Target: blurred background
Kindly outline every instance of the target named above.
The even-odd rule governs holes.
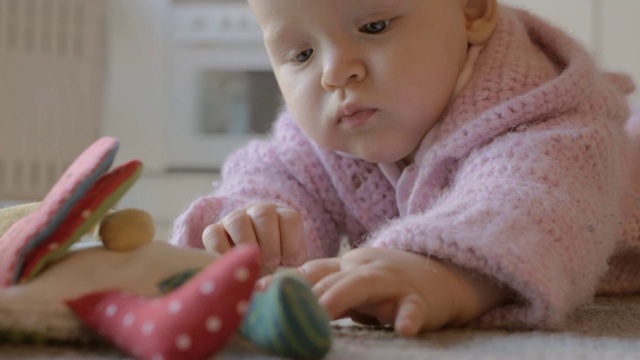
[[[261,35],[244,0],[0,0],[0,205],[40,200],[72,160],[96,138],[105,135],[117,136],[121,144],[115,164],[138,158],[146,165],[142,177],[119,203],[119,208],[136,207],[149,211],[155,219],[159,238],[167,238],[171,221],[197,196],[208,192],[226,155],[252,138],[264,136],[280,105],[279,93],[261,42]],[[640,82],[640,24],[636,20],[640,10],[640,0],[501,0],[505,3],[525,7],[551,20],[574,35],[588,47],[607,69],[626,71]],[[640,104],[640,95],[636,92],[630,100]]]

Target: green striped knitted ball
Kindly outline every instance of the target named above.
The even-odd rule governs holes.
[[[240,333],[253,343],[282,356],[298,359],[318,359],[324,357],[331,347],[331,332],[329,316],[324,309],[320,306],[306,281],[294,272],[283,272],[276,275],[265,291],[254,294],[249,310],[241,326]]]

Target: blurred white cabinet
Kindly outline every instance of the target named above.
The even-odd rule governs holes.
[[[166,19],[171,0],[108,0],[108,70],[102,133],[118,137],[121,144],[115,163],[119,163],[133,159],[140,159],[145,167],[142,177],[118,204],[119,208],[137,207],[149,211],[155,219],[158,239],[166,239],[172,219],[181,212],[196,195],[210,190],[214,174],[169,174],[166,170],[165,116],[167,112],[166,89]]]
[[[107,61],[108,67],[104,114],[103,134],[116,136],[121,141],[121,147],[115,162],[121,162],[136,158],[142,159],[145,165],[146,173],[165,170],[165,154],[164,133],[166,108],[165,87],[166,62],[165,49],[166,15],[170,0],[108,0],[108,36],[107,45],[109,50]]]
[[[564,29],[578,39],[594,53],[604,68],[610,70],[627,72],[638,84],[640,81],[640,24],[637,20],[640,9],[640,0],[503,0],[502,3],[527,9],[547,19],[559,27]],[[640,91],[636,91],[631,98],[632,103],[640,104]]]
[[[564,29],[584,43],[589,48],[595,50],[597,45],[593,35],[596,28],[597,14],[600,4],[600,0],[501,0],[502,3],[520,8],[526,9],[538,15],[547,19],[555,25]]]
[[[634,78],[637,86],[640,86],[640,23],[637,18],[640,14],[640,0],[602,0],[602,12],[601,16],[602,20],[601,30],[599,35],[600,45],[599,55],[602,61],[603,65],[610,69],[623,71],[629,73]],[[636,91],[632,99],[633,103],[640,104],[640,91]]]

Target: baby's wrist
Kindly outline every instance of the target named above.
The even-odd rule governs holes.
[[[493,279],[468,269],[450,263],[445,265],[450,269],[452,274],[456,281],[452,282],[452,287],[454,307],[457,313],[453,318],[452,325],[462,325],[467,324],[487,311],[493,308],[504,304],[510,300],[510,293],[508,289]]]

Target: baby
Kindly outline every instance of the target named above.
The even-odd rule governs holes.
[[[586,50],[560,30],[533,15],[497,4],[495,0],[248,0],[263,31],[265,44],[286,105],[275,123],[271,140],[256,141],[229,157],[222,172],[222,181],[212,194],[198,198],[176,222],[172,242],[222,253],[243,242],[258,244],[267,266],[295,266],[311,282],[320,302],[335,319],[347,315],[360,322],[391,324],[400,335],[410,336],[427,330],[466,325],[518,328],[551,328],[560,326],[569,313],[592,300],[596,293],[620,293],[640,290],[639,253],[640,205],[637,159],[640,141],[624,131],[631,112],[624,96],[634,88],[629,78],[606,74],[598,68]],[[337,258],[341,240],[346,238],[352,249]]]

